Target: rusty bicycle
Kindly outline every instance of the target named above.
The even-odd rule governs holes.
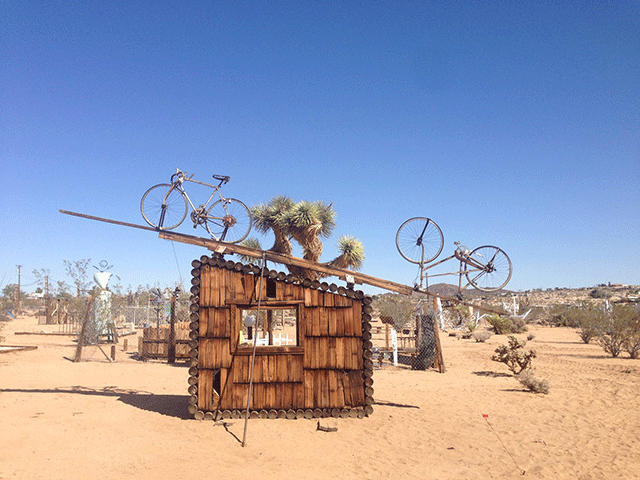
[[[143,217],[148,224],[159,230],[170,230],[179,226],[185,219],[190,205],[192,211],[190,215],[194,229],[201,225],[211,235],[213,239],[233,243],[238,243],[245,239],[248,235],[252,225],[251,215],[246,205],[239,200],[232,198],[225,198],[219,189],[231,179],[227,176],[213,175],[214,179],[220,182],[217,186],[193,179],[193,174],[189,176],[177,168],[176,173],[172,175],[170,184],[158,184],[148,189],[142,197],[140,209]],[[184,187],[185,182],[191,182],[212,188],[213,191],[206,202],[196,207],[187,193]],[[220,197],[213,204],[209,205],[216,195]]]
[[[512,264],[507,254],[500,248],[489,245],[482,246],[471,250],[455,241],[456,248],[452,255],[435,263],[431,263],[441,254],[444,244],[444,239],[441,229],[433,220],[423,217],[414,217],[404,222],[399,228],[396,235],[396,245],[401,256],[410,262],[420,265],[420,289],[428,280],[427,270],[455,258],[461,263],[458,271],[429,275],[433,277],[447,275],[459,275],[458,289],[461,291],[470,285],[479,291],[492,292],[502,289],[510,280],[512,273]],[[462,277],[466,278],[466,283],[463,287]]]

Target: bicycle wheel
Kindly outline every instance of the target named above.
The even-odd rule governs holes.
[[[205,227],[214,239],[231,243],[236,243],[240,242],[246,238],[251,228],[252,222],[249,210],[244,203],[236,199],[228,198],[214,203],[207,212]]]
[[[475,249],[468,255],[473,263],[466,263],[464,268],[466,277],[470,284],[476,289],[487,292],[491,292],[499,290],[505,286],[510,280],[512,273],[512,265],[510,260],[506,253],[499,248],[494,246],[483,246]],[[478,263],[478,268],[473,264]]]
[[[397,231],[396,240],[396,245],[401,256],[410,262],[418,264],[427,263],[438,257],[442,250],[444,244],[444,240],[442,232],[438,225],[430,219],[421,217],[415,217],[404,222]]]
[[[175,228],[183,222],[186,216],[188,206],[183,194],[169,184],[160,184],[150,188],[143,196],[141,202],[141,210],[143,217],[148,224],[155,228],[162,230],[170,230]]]

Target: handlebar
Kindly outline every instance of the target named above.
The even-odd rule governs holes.
[[[171,182],[174,183],[177,181],[181,183],[182,183],[187,180],[191,180],[193,178],[194,174],[187,176],[188,175],[186,172],[182,172],[180,169],[176,169],[176,173],[171,176]]]

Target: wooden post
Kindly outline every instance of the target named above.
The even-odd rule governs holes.
[[[176,346],[175,323],[175,310],[176,296],[177,292],[174,292],[171,297],[170,310],[170,329],[169,334],[168,357],[168,364],[175,364],[176,352]]]
[[[266,329],[268,337],[268,345],[272,346],[274,341],[273,336],[273,310],[268,309],[266,313]]]
[[[385,346],[387,350],[390,348],[390,326],[387,322],[385,325]]]
[[[434,318],[434,329],[436,344],[436,352],[435,367],[438,368],[439,373],[446,373],[446,368],[444,362],[441,342],[440,339],[438,323],[436,318]]]
[[[116,353],[116,347],[117,346],[113,345],[111,347],[111,361],[115,361]]]
[[[78,362],[81,360],[83,345],[84,347],[84,340],[91,310],[92,305],[93,301],[93,295],[90,295],[88,300],[85,314],[80,332],[78,338],[77,343],[76,354],[75,352],[74,362]]]
[[[51,313],[51,309],[49,291],[49,277],[45,275],[44,281],[45,279],[45,290],[44,294],[45,298],[45,315],[46,319],[45,321],[47,325],[52,323]]]
[[[128,339],[124,338],[126,339],[123,339],[123,351],[126,352],[128,348]]]

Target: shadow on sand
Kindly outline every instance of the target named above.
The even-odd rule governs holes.
[[[0,393],[22,393],[45,394],[49,393],[58,394],[68,394],[98,396],[115,397],[120,401],[126,404],[139,409],[185,420],[194,418],[188,411],[189,395],[184,395],[155,394],[148,392],[144,392],[133,390],[121,389],[117,387],[105,387],[101,389],[89,388],[81,386],[74,386],[51,389],[0,389]]]

